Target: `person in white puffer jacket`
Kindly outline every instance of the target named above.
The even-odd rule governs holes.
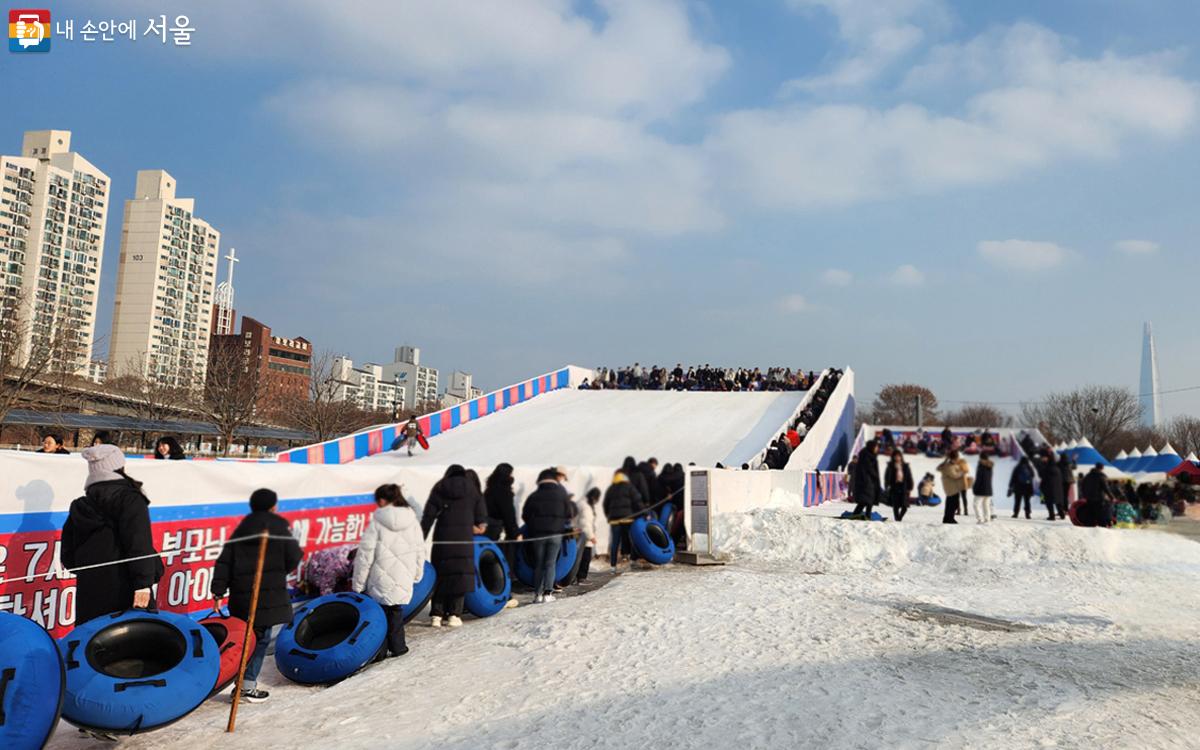
[[[387,644],[389,656],[399,656],[409,652],[405,640],[402,608],[411,601],[414,586],[423,576],[426,555],[424,538],[419,520],[404,498],[401,488],[395,484],[385,484],[375,490],[376,509],[359,545],[355,556],[352,590],[368,595],[382,606],[386,615],[388,628]]]

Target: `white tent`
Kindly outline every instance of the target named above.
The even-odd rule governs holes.
[[[1146,468],[1151,464],[1152,460],[1158,456],[1157,450],[1150,444],[1146,450],[1142,452],[1141,457],[1134,463],[1124,468],[1125,471],[1135,474],[1146,471]]]

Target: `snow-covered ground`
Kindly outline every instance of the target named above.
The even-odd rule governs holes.
[[[768,447],[807,394],[803,392],[730,393],[640,391],[590,391],[564,390],[553,392],[430,438],[431,449],[411,457],[392,451],[364,459],[359,463],[392,463],[410,466],[459,464],[490,467],[505,461],[515,465],[619,466],[625,456],[686,464],[739,466]]]
[[[1006,519],[990,526],[935,524],[938,510],[917,508],[905,524],[853,522],[778,509],[717,517],[718,546],[731,562],[723,568],[676,567],[629,573],[585,596],[511,610],[451,632],[410,625],[412,652],[326,690],[286,684],[269,664],[264,679],[272,701],[241,708],[236,736],[222,734],[227,703],[216,699],[174,726],[121,743],[128,748],[336,747],[341,748],[820,748],[995,747],[1144,748],[1196,747],[1200,733],[1197,633],[1200,616],[1200,544],[1156,531],[1108,531]],[[915,605],[943,605],[1033,627],[1017,633],[911,619]],[[90,746],[64,725],[51,748]]]

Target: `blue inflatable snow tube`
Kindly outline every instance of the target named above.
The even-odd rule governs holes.
[[[409,622],[421,612],[431,599],[436,585],[436,568],[426,559],[421,580],[415,583],[410,602],[402,607],[402,616],[405,623]]]
[[[332,684],[348,677],[368,664],[384,646],[387,631],[386,618],[381,606],[371,598],[358,593],[342,592],[315,598],[296,611],[292,623],[282,630],[276,644],[275,660],[279,673],[296,683],[317,685]]]
[[[672,517],[674,513],[673,504],[668,502],[661,507],[657,521],[669,530]]]
[[[62,718],[81,728],[132,734],[165,726],[187,715],[210,697],[220,671],[220,648],[206,628],[187,616],[168,612],[130,610],[93,619],[81,625],[58,642],[66,667],[66,687]]]
[[[474,554],[475,568],[475,590],[465,596],[465,606],[475,617],[484,618],[497,614],[504,608],[511,596],[511,583],[509,567],[500,547],[484,536],[477,536],[475,538]]]
[[[38,624],[24,617],[0,611],[0,745],[7,750],[36,750],[43,747],[56,727],[62,710],[65,684],[65,674],[62,658],[54,639]]]
[[[661,565],[673,560],[675,552],[675,545],[664,525],[655,520],[648,520],[643,517],[635,520],[630,529],[630,539],[639,556],[652,564]]]
[[[563,538],[555,568],[555,582],[560,583],[570,579],[578,567],[581,557],[576,535],[570,535]],[[518,580],[531,588],[534,584],[534,562],[532,545],[521,543],[516,558],[516,571]],[[526,527],[522,526],[518,531],[523,537],[526,533]]]

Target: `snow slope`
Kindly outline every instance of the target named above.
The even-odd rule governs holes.
[[[601,590],[548,605],[524,606],[450,632],[410,625],[411,653],[323,691],[286,684],[269,664],[262,680],[273,693],[267,704],[242,706],[236,736],[222,734],[227,704],[216,699],[176,725],[122,742],[122,748],[509,748],[637,748],[652,747],[825,748],[1194,747],[1200,728],[1195,650],[1200,603],[1193,594],[1200,579],[1200,544],[1154,531],[1109,531],[1034,524],[953,527],[845,522],[773,509],[718,517],[729,566],[713,569],[676,566],[622,576]],[[911,618],[916,604],[943,605],[1033,626],[1022,632],[990,631]],[[94,747],[64,725],[49,746],[56,749]]]
[[[664,462],[738,466],[763,450],[807,394],[800,392],[737,393],[561,390],[459,427],[430,439],[430,449],[411,458],[392,451],[363,459],[359,463],[400,462],[410,466],[445,466],[452,463],[477,466],[493,466],[502,462],[527,466],[618,466],[629,454],[641,460],[653,456]]]

